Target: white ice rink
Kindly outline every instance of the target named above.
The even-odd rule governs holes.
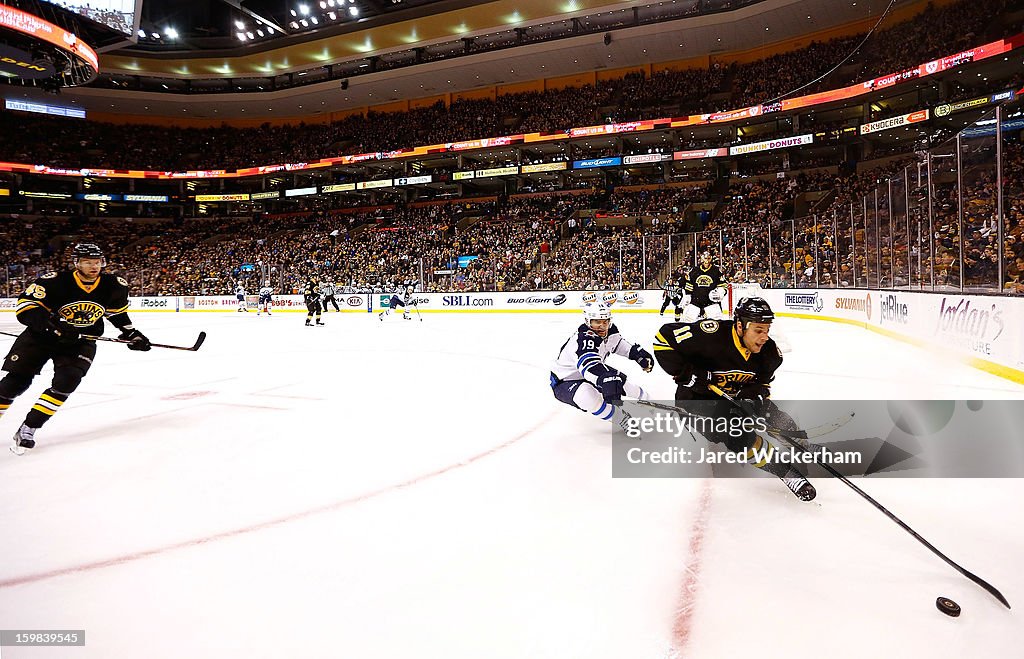
[[[566,314],[431,314],[410,322],[355,313],[327,315],[325,328],[305,328],[299,314],[137,314],[134,321],[155,341],[189,344],[201,328],[210,335],[200,352],[132,352],[113,344],[101,344],[95,367],[64,408],[37,435],[39,448],[20,459],[7,451],[8,439],[50,378],[47,369],[0,423],[0,629],[85,629],[85,648],[0,648],[1,658],[489,658],[665,658],[1021,657],[1024,626],[1024,481],[870,479],[860,484],[947,554],[997,586],[1017,608],[1009,612],[839,483],[818,478],[818,500],[802,504],[774,479],[692,480],[612,479],[609,425],[554,401],[548,383],[549,362],[580,319]],[[1024,387],[857,328],[825,322],[782,319],[777,324],[792,345],[773,391],[776,398],[955,399],[1024,398]],[[661,321],[655,314],[618,314],[615,320],[625,336],[648,346]],[[615,363],[657,397],[672,398],[673,381],[620,359]],[[943,594],[964,607],[958,620],[939,614],[933,602]],[[4,314],[0,329],[18,329],[12,314]]]

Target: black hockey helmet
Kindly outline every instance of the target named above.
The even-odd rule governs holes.
[[[78,243],[72,249],[71,253],[72,263],[76,265],[79,259],[102,259],[101,265],[105,267],[106,263],[105,256],[101,248],[97,245],[93,243]]]
[[[104,258],[104,254],[101,248],[97,245],[93,243],[77,243],[72,250],[72,259],[91,258]]]
[[[770,323],[776,318],[770,306],[766,300],[760,297],[743,297],[735,307],[733,317],[736,322],[751,323]]]

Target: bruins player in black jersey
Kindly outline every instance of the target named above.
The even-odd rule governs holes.
[[[760,414],[789,416],[767,401],[775,373],[783,361],[782,354],[768,333],[775,314],[763,298],[749,297],[741,300],[735,307],[734,320],[704,320],[692,323],[670,323],[663,326],[655,336],[654,353],[659,364],[678,383],[675,398],[678,405],[686,409],[688,401],[721,401],[721,405],[711,407],[707,405],[691,406],[693,413],[706,416],[712,408],[714,416],[733,415],[739,412],[732,404],[725,402],[707,387],[712,384],[735,398],[745,400]],[[808,502],[816,496],[815,489],[798,470],[787,464],[760,461],[755,466],[779,477],[798,498]],[[747,454],[748,459],[754,458],[754,451],[768,450],[768,440],[753,432],[733,436],[712,431],[705,434],[708,441],[724,444],[730,451]],[[770,419],[773,425],[780,426],[774,419]]]
[[[13,452],[20,455],[35,447],[34,434],[67,400],[91,367],[96,353],[96,342],[87,338],[103,335],[105,318],[121,331],[119,338],[127,341],[130,350],[146,351],[151,349],[149,339],[132,326],[128,313],[128,284],[123,278],[100,272],[106,264],[102,250],[94,244],[77,244],[72,251],[74,269],[45,274],[28,287],[18,298],[15,317],[28,328],[16,339],[3,364],[6,374],[0,382],[0,417],[8,409],[16,397],[25,392],[47,361],[53,361],[54,373],[51,385],[41,395],[14,436]]]
[[[712,254],[708,251],[703,251],[699,258],[699,264],[690,270],[685,289],[690,296],[688,305],[697,308],[697,319],[706,318],[708,307],[717,307],[714,317],[719,319],[723,316],[721,302],[724,296],[726,283],[720,269],[712,263]]]
[[[316,325],[321,326],[325,325],[321,320],[322,308],[320,294],[319,279],[317,275],[311,274],[304,288],[304,301],[307,307],[307,317],[305,323],[306,326],[312,326],[312,321],[315,314]]]

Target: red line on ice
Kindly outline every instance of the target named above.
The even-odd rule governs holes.
[[[702,561],[702,552],[710,511],[711,489],[711,479],[704,479],[697,510],[690,531],[690,562],[686,569],[673,624],[672,639],[672,657],[682,657],[690,641]]]
[[[0,589],[33,583],[57,577],[119,565],[178,550],[248,534],[320,514],[330,512],[389,493],[408,488],[428,480],[469,465],[486,458],[516,443],[547,423],[555,413],[554,411],[536,425],[509,440],[488,450],[466,459],[399,483],[304,511],[269,520],[252,525],[215,534],[102,560],[70,566],[49,571],[0,580]]]

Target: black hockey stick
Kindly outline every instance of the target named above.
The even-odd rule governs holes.
[[[1010,605],[1004,596],[992,585],[961,566],[944,554],[915,531],[908,525],[827,463],[821,461],[819,464],[834,477],[838,479],[848,486],[891,520],[897,524],[936,555],[964,576],[984,589],[1010,610]],[[731,403],[748,414],[756,416],[750,408],[714,385],[709,385],[708,389]],[[805,450],[810,449],[812,445],[803,443],[798,439],[793,437],[794,433],[773,433],[769,428],[769,433],[797,448]]]
[[[197,351],[205,341],[206,335],[205,331],[201,331],[198,336],[196,341],[193,346],[182,346],[154,343],[149,344],[153,347],[189,351]],[[83,335],[83,338],[98,341],[114,342],[125,344],[131,343],[131,341],[117,338],[111,338],[99,336],[95,336]],[[7,336],[16,337],[21,335],[7,332],[0,332],[0,334]]]
[[[819,437],[831,433],[847,424],[853,417],[855,413],[850,414],[811,428],[805,429],[790,430],[769,426],[765,429],[770,433],[775,433],[785,435],[789,434],[795,439],[809,439]],[[676,413],[693,418],[703,418],[682,408],[647,400],[638,400],[630,401],[640,405]],[[810,448],[818,448],[813,445],[809,445]]]
[[[166,344],[150,343],[151,347],[179,350],[188,351],[197,351],[205,341],[206,335],[205,331],[201,331],[198,336],[193,346],[179,346]],[[99,336],[95,337],[91,336],[83,336],[86,338],[98,341],[103,341],[127,344],[133,342],[130,340],[126,340],[118,338],[111,338]]]
[[[417,312],[417,315],[421,323],[423,320],[421,313],[418,308],[418,303],[414,303],[413,305]]]

